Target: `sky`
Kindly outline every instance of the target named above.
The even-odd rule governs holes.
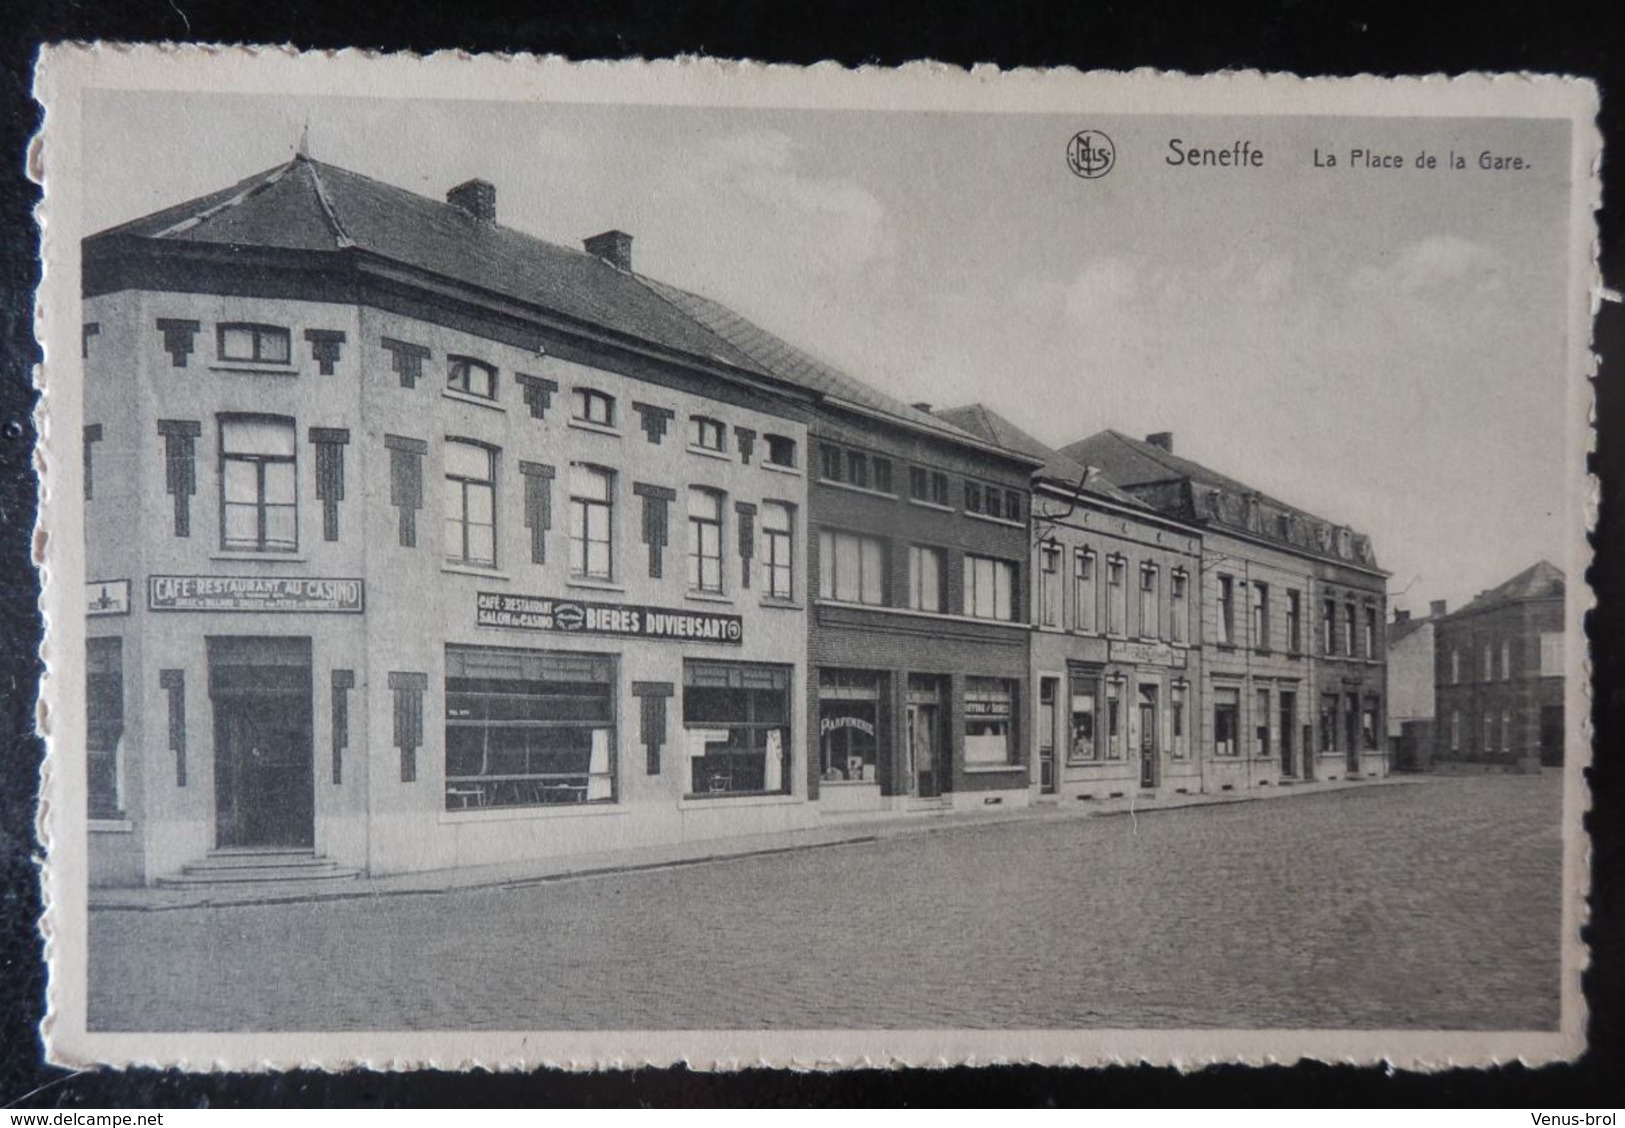
[[[1135,436],[1172,430],[1176,451],[1289,503],[1370,534],[1394,605],[1423,613],[1434,598],[1458,605],[1544,557],[1560,564],[1581,518],[1571,496],[1582,448],[1568,432],[1570,386],[1565,377],[1569,125],[1565,122],[939,113],[452,102],[121,92],[86,95],[84,230],[94,231],[212,191],[290,159],[307,125],[309,155],[433,197],[476,175],[496,184],[500,223],[563,245],[613,227],[633,233],[636,270],[724,302],[789,341],[901,399],[951,406],[980,400],[1055,447],[1111,427]],[[1169,139],[1216,150],[1244,139],[1265,154],[1261,169],[1169,165]],[[1118,160],[1107,176],[1083,180],[1067,168],[1066,143],[1081,128],[1109,134]],[[1349,167],[1353,148],[1398,156],[1401,169]],[[1478,169],[1483,150],[1522,158],[1520,171]],[[1441,167],[1414,167],[1425,152]]]

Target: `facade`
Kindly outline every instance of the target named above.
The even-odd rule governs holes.
[[[1385,774],[1383,699],[1385,688],[1385,573],[1377,567],[1369,538],[1268,497],[1246,485],[1174,454],[1172,434],[1158,433],[1142,441],[1108,430],[1063,448],[1062,453],[1084,465],[1099,467],[1111,481],[1161,514],[1200,531],[1202,560],[1200,587],[1203,710],[1197,732],[1208,757],[1203,784],[1209,791],[1232,791],[1318,779],[1368,778]]]
[[[1388,742],[1391,763],[1395,769],[1420,770],[1429,766],[1433,752],[1435,620],[1447,613],[1444,601],[1434,601],[1428,617],[1413,617],[1409,611],[1396,608],[1387,630]]]
[[[1197,531],[1160,515],[1094,471],[1046,447],[984,405],[941,411],[941,417],[969,432],[1044,460],[1033,476],[1031,645],[1035,725],[1033,790],[1037,801],[1072,802],[1203,791],[1205,762],[1195,726],[1201,711],[1201,540]]]
[[[1564,621],[1565,577],[1559,568],[1543,560],[1497,587],[1483,592],[1456,612],[1439,618],[1436,625],[1434,759],[1440,763],[1469,763],[1510,766],[1525,769],[1562,764],[1564,733]]]

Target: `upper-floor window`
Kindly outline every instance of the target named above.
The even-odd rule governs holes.
[[[877,456],[872,458],[873,480],[873,488],[882,493],[893,493],[893,484],[892,465],[891,460]]]
[[[1269,588],[1267,584],[1255,581],[1252,585],[1253,591],[1252,626],[1252,644],[1256,649],[1266,650],[1270,649],[1270,617]]]
[[[486,567],[495,567],[495,452],[486,446],[467,441],[447,439],[444,449],[445,479],[444,548],[446,559],[452,563]]]
[[[496,395],[496,367],[467,356],[448,356],[447,389],[483,399],[494,399]]]
[[[1459,648],[1453,647],[1450,654],[1450,679],[1452,684],[1459,684],[1460,680],[1460,676],[1461,656]]]
[[[695,487],[688,490],[688,512],[689,534],[688,557],[688,583],[691,591],[719,594],[722,590],[722,529],[723,495],[715,490]]]
[[[293,420],[279,417],[243,416],[220,419],[220,456],[222,549],[258,552],[294,552],[297,548],[296,434]]]
[[[1344,642],[1345,646],[1344,653],[1347,657],[1355,656],[1357,611],[1355,603],[1350,602],[1345,604]]]
[[[1302,650],[1301,603],[1301,593],[1295,590],[1288,590],[1286,594],[1287,603],[1286,611],[1287,644],[1290,652],[1297,653]]]
[[[845,481],[850,485],[866,489],[870,487],[869,463],[868,456],[862,452],[848,450],[846,454],[846,468]]]
[[[723,452],[727,429],[723,423],[715,419],[703,416],[691,416],[689,423],[689,445],[705,450],[716,452]]]
[[[1096,570],[1097,554],[1091,549],[1076,550],[1074,561],[1074,627],[1080,631],[1094,632],[1098,629],[1097,618],[1098,604]]]
[[[1512,676],[1511,665],[1511,643],[1509,639],[1503,639],[1501,649],[1501,675],[1503,680],[1510,680]]]
[[[1181,570],[1176,570],[1171,575],[1170,598],[1171,632],[1172,641],[1179,643],[1189,642],[1188,574]]]
[[[1368,659],[1376,658],[1377,611],[1374,606],[1366,606],[1365,611],[1365,620],[1363,628],[1364,657]]]
[[[589,388],[578,388],[573,390],[573,418],[578,421],[606,427],[616,426],[615,413],[615,401],[612,396]]]
[[[885,545],[880,539],[822,529],[819,539],[820,595],[824,598],[845,602],[879,605],[884,604]]]
[[[1121,636],[1126,633],[1126,561],[1120,557],[1109,557],[1107,563],[1107,601],[1108,619],[1107,630],[1109,634]]]
[[[1493,651],[1491,643],[1486,642],[1483,647],[1483,656],[1482,679],[1486,681],[1493,680]]]
[[[1040,546],[1039,592],[1039,621],[1041,626],[1058,628],[1061,624],[1062,608],[1060,566],[1062,550],[1058,544],[1047,541]]]
[[[1219,636],[1218,642],[1223,645],[1233,645],[1235,637],[1234,598],[1234,580],[1232,576],[1221,574],[1217,578],[1218,619],[1217,624]]]
[[[938,613],[945,611],[943,574],[944,558],[942,551],[938,548],[911,544],[909,548],[909,607],[914,610]]]
[[[795,439],[783,435],[769,434],[765,436],[767,452],[766,461],[772,465],[787,468],[794,468],[797,464],[797,444]]]
[[[232,362],[250,362],[288,364],[291,360],[290,334],[288,328],[254,323],[223,323],[217,327],[219,359]]]
[[[1002,518],[1004,514],[1004,491],[988,486],[984,491],[984,511],[987,516],[998,518]]]
[[[1328,599],[1323,601],[1322,618],[1322,652],[1328,656],[1336,652],[1336,604],[1334,599]]]
[[[1019,491],[1007,490],[1005,494],[1004,515],[1006,519],[1013,521],[1022,521],[1024,509],[1023,496]]]
[[[964,484],[964,508],[967,513],[983,513],[983,495],[980,483],[967,480]]]
[[[763,502],[760,512],[761,565],[764,593],[770,597],[787,600],[794,598],[794,514],[791,506],[778,502]]]
[[[971,617],[1013,622],[1014,616],[1013,598],[1016,576],[1016,568],[1011,562],[967,554],[964,558],[964,613]]]
[[[1141,566],[1140,581],[1139,634],[1145,638],[1159,638],[1161,634],[1160,611],[1160,571],[1155,565],[1146,564]]]
[[[916,466],[910,468],[910,497],[915,500],[941,506],[949,506],[949,480],[946,473]]]
[[[578,463],[571,466],[570,489],[570,509],[571,571],[574,576],[606,580],[613,578],[613,520],[614,476],[610,470]]]
[[[843,480],[844,457],[843,452],[840,448],[829,444],[823,444],[820,448],[820,476],[825,480],[839,482]]]

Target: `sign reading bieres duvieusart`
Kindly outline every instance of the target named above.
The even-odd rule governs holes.
[[[153,575],[148,578],[148,608],[153,611],[279,612],[288,613],[361,613],[364,608],[364,584],[360,578],[208,576],[202,575]]]
[[[563,600],[550,597],[481,592],[477,594],[476,625],[539,631],[618,636],[677,641],[705,641],[737,645],[742,643],[742,618],[737,615],[639,605]]]

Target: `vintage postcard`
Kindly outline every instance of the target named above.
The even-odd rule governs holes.
[[[62,1063],[158,1063],[184,1068],[751,1065],[821,1068],[988,1063],[1388,1061],[1405,1068],[1571,1058],[1582,1051],[1589,675],[1584,642],[1597,93],[1587,82],[1526,76],[1399,80],[769,67],[702,60],[638,63],[61,45],[43,53],[36,89],[48,112],[30,163],[43,188],[42,539],[49,672],[43,696],[51,1058]]]

